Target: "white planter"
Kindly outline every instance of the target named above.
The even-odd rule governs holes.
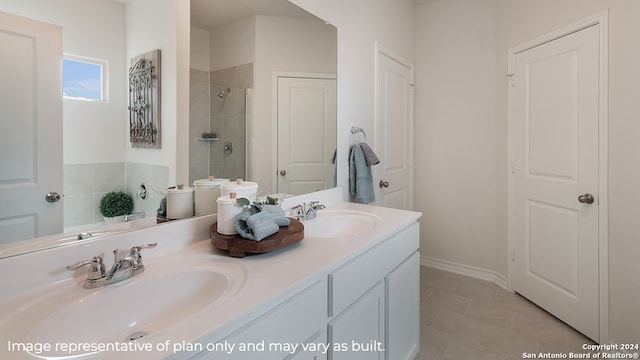
[[[104,221],[106,224],[110,224],[121,223],[125,221],[125,215],[121,215],[123,216],[109,217],[107,217],[103,216]]]

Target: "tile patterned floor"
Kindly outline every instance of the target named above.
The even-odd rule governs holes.
[[[592,341],[518,294],[511,293],[490,282],[422,266],[421,271],[421,349],[415,360],[514,360],[523,358],[523,353],[551,353],[584,352],[581,347],[586,343],[592,344]]]

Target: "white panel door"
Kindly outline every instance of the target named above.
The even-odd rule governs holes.
[[[335,168],[331,161],[336,148],[336,122],[337,116],[336,79],[278,77],[277,111],[278,137],[278,192],[298,195],[334,187]]]
[[[512,90],[512,145],[513,167],[512,222],[513,272],[512,285],[515,290],[586,335],[597,340],[599,332],[598,251],[598,192],[599,164],[598,160],[599,94],[599,27],[595,25],[513,55],[512,60],[514,79]]]
[[[377,82],[376,86],[377,96],[376,138],[374,150],[381,162],[373,167],[374,175],[374,185],[378,190],[376,194],[376,202],[382,206],[408,210],[412,210],[413,204],[412,186],[413,174],[412,101],[413,96],[412,83],[412,66],[382,51],[377,52]]]
[[[0,134],[0,243],[4,243],[62,232],[63,222],[63,212],[62,201],[48,203],[45,198],[50,191],[62,194],[62,87],[61,83],[62,55],[62,28],[9,14],[0,12],[0,46],[3,52],[0,70],[0,116],[2,127]]]

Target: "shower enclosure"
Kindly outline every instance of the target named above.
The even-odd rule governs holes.
[[[241,178],[249,179],[247,155],[249,142],[250,122],[252,102],[253,72],[253,63],[241,65],[209,72],[191,68],[190,98],[190,118],[189,179],[190,183],[198,179],[204,179],[210,176],[233,179]]]

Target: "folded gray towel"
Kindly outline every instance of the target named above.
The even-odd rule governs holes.
[[[244,238],[251,240],[259,241],[279,231],[279,226],[275,223],[267,212],[260,212],[252,215],[250,211],[244,211],[237,216],[235,227],[238,233]]]
[[[274,222],[279,226],[290,226],[290,220],[285,214],[284,210],[280,207],[276,205],[261,205],[261,212],[267,213]]]
[[[366,161],[369,166],[375,165],[380,163],[379,159],[370,146],[366,143],[360,143],[364,157]]]

